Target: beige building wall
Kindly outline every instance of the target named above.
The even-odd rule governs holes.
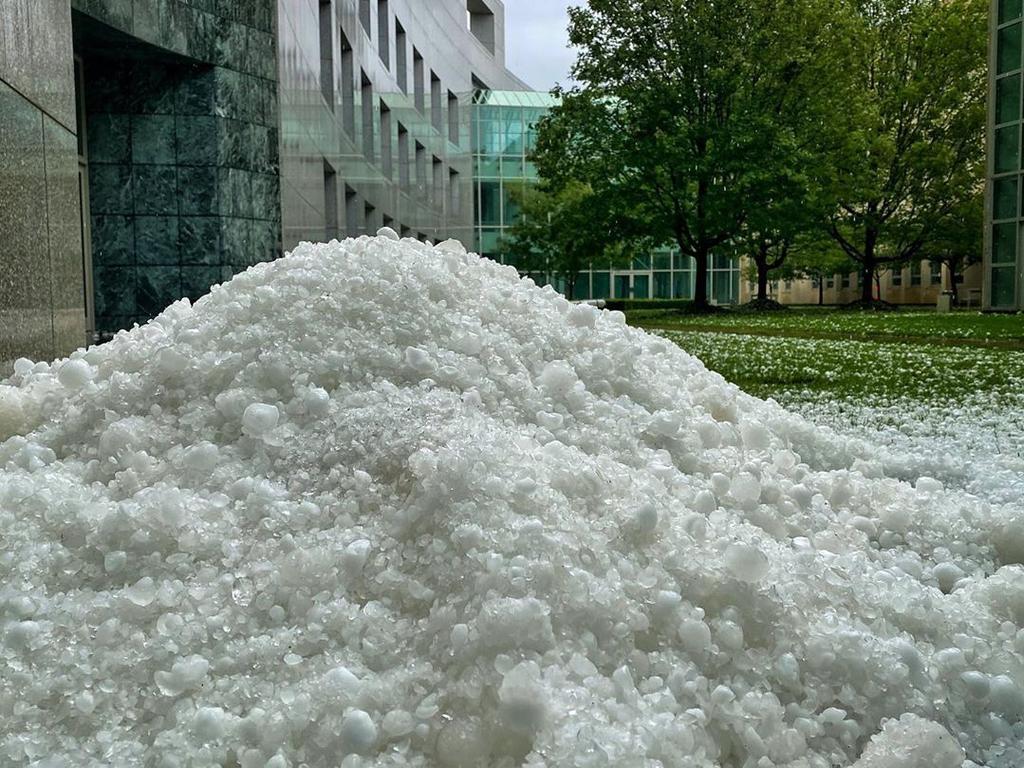
[[[897,272],[887,271],[880,276],[880,298],[893,304],[906,305],[935,306],[941,293],[952,288],[952,276],[944,266],[939,275],[933,276],[930,262],[922,259],[919,270],[906,266]],[[811,279],[776,280],[769,283],[769,296],[779,302],[788,305],[817,305],[819,301],[819,286]],[[854,302],[860,298],[859,275],[855,273],[833,275],[825,280],[823,299],[824,305],[840,305]],[[980,307],[983,269],[980,263],[967,268],[958,287],[960,306]],[[745,279],[741,284],[740,302],[745,303],[756,297],[756,283]],[[744,264],[744,274],[749,274],[748,265]]]

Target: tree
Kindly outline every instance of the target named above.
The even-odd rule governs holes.
[[[562,278],[566,284],[565,295],[571,299],[580,273],[597,261],[616,264],[623,262],[628,230],[614,226],[617,217],[609,211],[601,214],[602,202],[587,184],[571,180],[556,188],[549,184],[528,187],[515,193],[514,198],[520,209],[520,215],[501,244],[502,252],[514,258],[518,267],[526,272],[539,272]]]
[[[928,242],[921,248],[921,256],[946,267],[950,276],[954,305],[959,301],[958,286],[955,278],[967,267],[982,262],[984,227],[984,186],[976,186],[973,191],[973,195],[961,199],[934,227]]]
[[[812,279],[818,288],[818,305],[824,305],[824,286],[827,278],[840,274],[847,274],[854,270],[854,265],[846,255],[828,237],[809,234],[798,239],[793,245],[788,259],[782,268],[777,270],[777,275],[785,279]]]
[[[698,309],[708,308],[707,281],[710,254],[717,250],[732,249],[759,198],[764,179],[780,175],[767,161],[793,166],[795,154],[772,151],[792,144],[793,116],[804,100],[791,95],[823,93],[820,83],[841,83],[844,69],[834,64],[847,36],[836,34],[838,0],[800,0],[784,3],[773,0],[590,0],[587,8],[570,8],[570,42],[581,51],[572,73],[580,85],[563,94],[563,100],[541,124],[535,160],[542,178],[556,180],[567,176],[585,181],[598,193],[618,199],[634,218],[634,224],[658,244],[674,242],[683,254],[695,259],[695,304]]]
[[[984,0],[855,0],[859,25],[856,67],[860,94],[846,118],[853,119],[833,177],[838,204],[829,226],[830,234],[861,272],[862,303],[872,305],[872,277],[881,269],[900,266],[920,256],[939,226],[977,188],[979,163],[984,153],[988,3]]]

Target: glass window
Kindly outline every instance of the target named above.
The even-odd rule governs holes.
[[[520,156],[504,156],[502,159],[502,166],[501,173],[503,178],[510,179],[524,178],[524,159]]]
[[[578,276],[574,287],[572,299],[578,301],[590,300],[590,283],[588,273],[584,272]]]
[[[685,271],[675,271],[673,279],[673,290],[674,298],[691,299],[694,293],[693,288],[693,274],[691,270]]]
[[[913,261],[910,266],[910,280],[912,286],[918,286],[922,284],[922,273],[920,261]]]
[[[521,109],[504,109],[503,122],[505,132],[502,153],[509,155],[522,155],[524,152],[524,128]]]
[[[517,185],[511,185],[507,184],[503,187],[504,211],[503,224],[507,226],[515,223],[519,218],[521,209],[517,199],[521,199],[521,188]]]
[[[941,284],[942,266],[941,262],[933,261],[930,264],[930,283],[933,285]]]
[[[615,280],[615,298],[631,298],[630,279],[630,275],[616,275]]]
[[[524,163],[524,178],[531,180],[539,180],[539,174],[534,163],[528,161]]]
[[[491,155],[497,155],[501,153],[503,142],[503,138],[502,124],[496,120],[486,120],[482,119],[478,121],[478,150],[480,154]]]
[[[994,218],[998,220],[1016,218],[1018,181],[1018,177],[1004,177],[994,181]]]
[[[995,135],[996,154],[995,159],[995,171],[999,173],[1018,169],[1019,161],[1019,149],[1020,133],[1019,126],[1012,125],[996,130]]]
[[[1017,245],[1016,241],[1017,227],[1016,223],[1007,223],[993,225],[992,252],[992,264],[1015,264]]]
[[[636,256],[632,262],[632,269],[641,270],[647,270],[651,269],[651,259],[650,255]]]
[[[481,250],[484,252],[495,252],[499,251],[499,243],[502,233],[500,229],[482,229],[480,234]]]
[[[668,299],[672,298],[672,292],[671,273],[667,271],[659,271],[654,273],[654,293],[653,297],[657,299]],[[669,258],[666,254],[663,258]]]
[[[993,307],[1011,307],[1015,305],[1016,292],[1015,279],[1015,266],[997,267],[992,269],[991,302]]]
[[[478,157],[476,163],[476,174],[478,178],[492,179],[496,179],[500,178],[500,166],[498,157]]]
[[[479,185],[477,205],[477,222],[483,225],[501,225],[500,197],[500,182],[481,181]]]
[[[1022,0],[999,0],[999,9],[998,20],[999,24],[1019,18],[1022,12]]]
[[[996,124],[1018,121],[1021,115],[1021,75],[1017,74],[1002,78],[996,82]]]
[[[713,255],[711,267],[714,269],[731,269],[733,265],[733,259],[727,255],[720,254]]]
[[[593,272],[591,276],[592,282],[592,298],[605,299],[610,297],[610,273],[605,271]]]
[[[633,297],[637,299],[650,299],[650,278],[646,275],[635,275],[633,281]]]
[[[1016,23],[998,30],[997,67],[997,75],[1021,68],[1021,23]]]
[[[891,281],[891,285],[895,287],[901,287],[903,283],[903,273],[902,268],[894,268],[892,271]]]
[[[715,270],[711,273],[712,283],[711,293],[713,297],[718,304],[728,304],[735,302],[735,296],[734,285],[738,288],[738,271]]]

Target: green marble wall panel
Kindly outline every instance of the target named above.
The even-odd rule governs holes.
[[[280,255],[280,197],[274,0],[133,0],[126,15],[121,1],[72,0],[73,8],[126,34],[125,57],[91,56],[86,23],[80,27],[78,41],[85,57],[94,262],[98,330],[107,334],[149,318],[183,295],[194,299],[237,270]]]

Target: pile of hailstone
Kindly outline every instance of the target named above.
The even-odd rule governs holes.
[[[149,324],[55,364],[19,361],[0,398],[0,765],[44,768],[453,766],[936,768],[1024,764],[1024,509],[983,501],[923,476],[910,483],[887,478],[877,457],[739,390],[670,343],[625,325],[623,315],[576,304],[450,242],[433,247],[383,232],[377,237],[301,247],[284,260],[256,266],[195,303],[179,302]]]

